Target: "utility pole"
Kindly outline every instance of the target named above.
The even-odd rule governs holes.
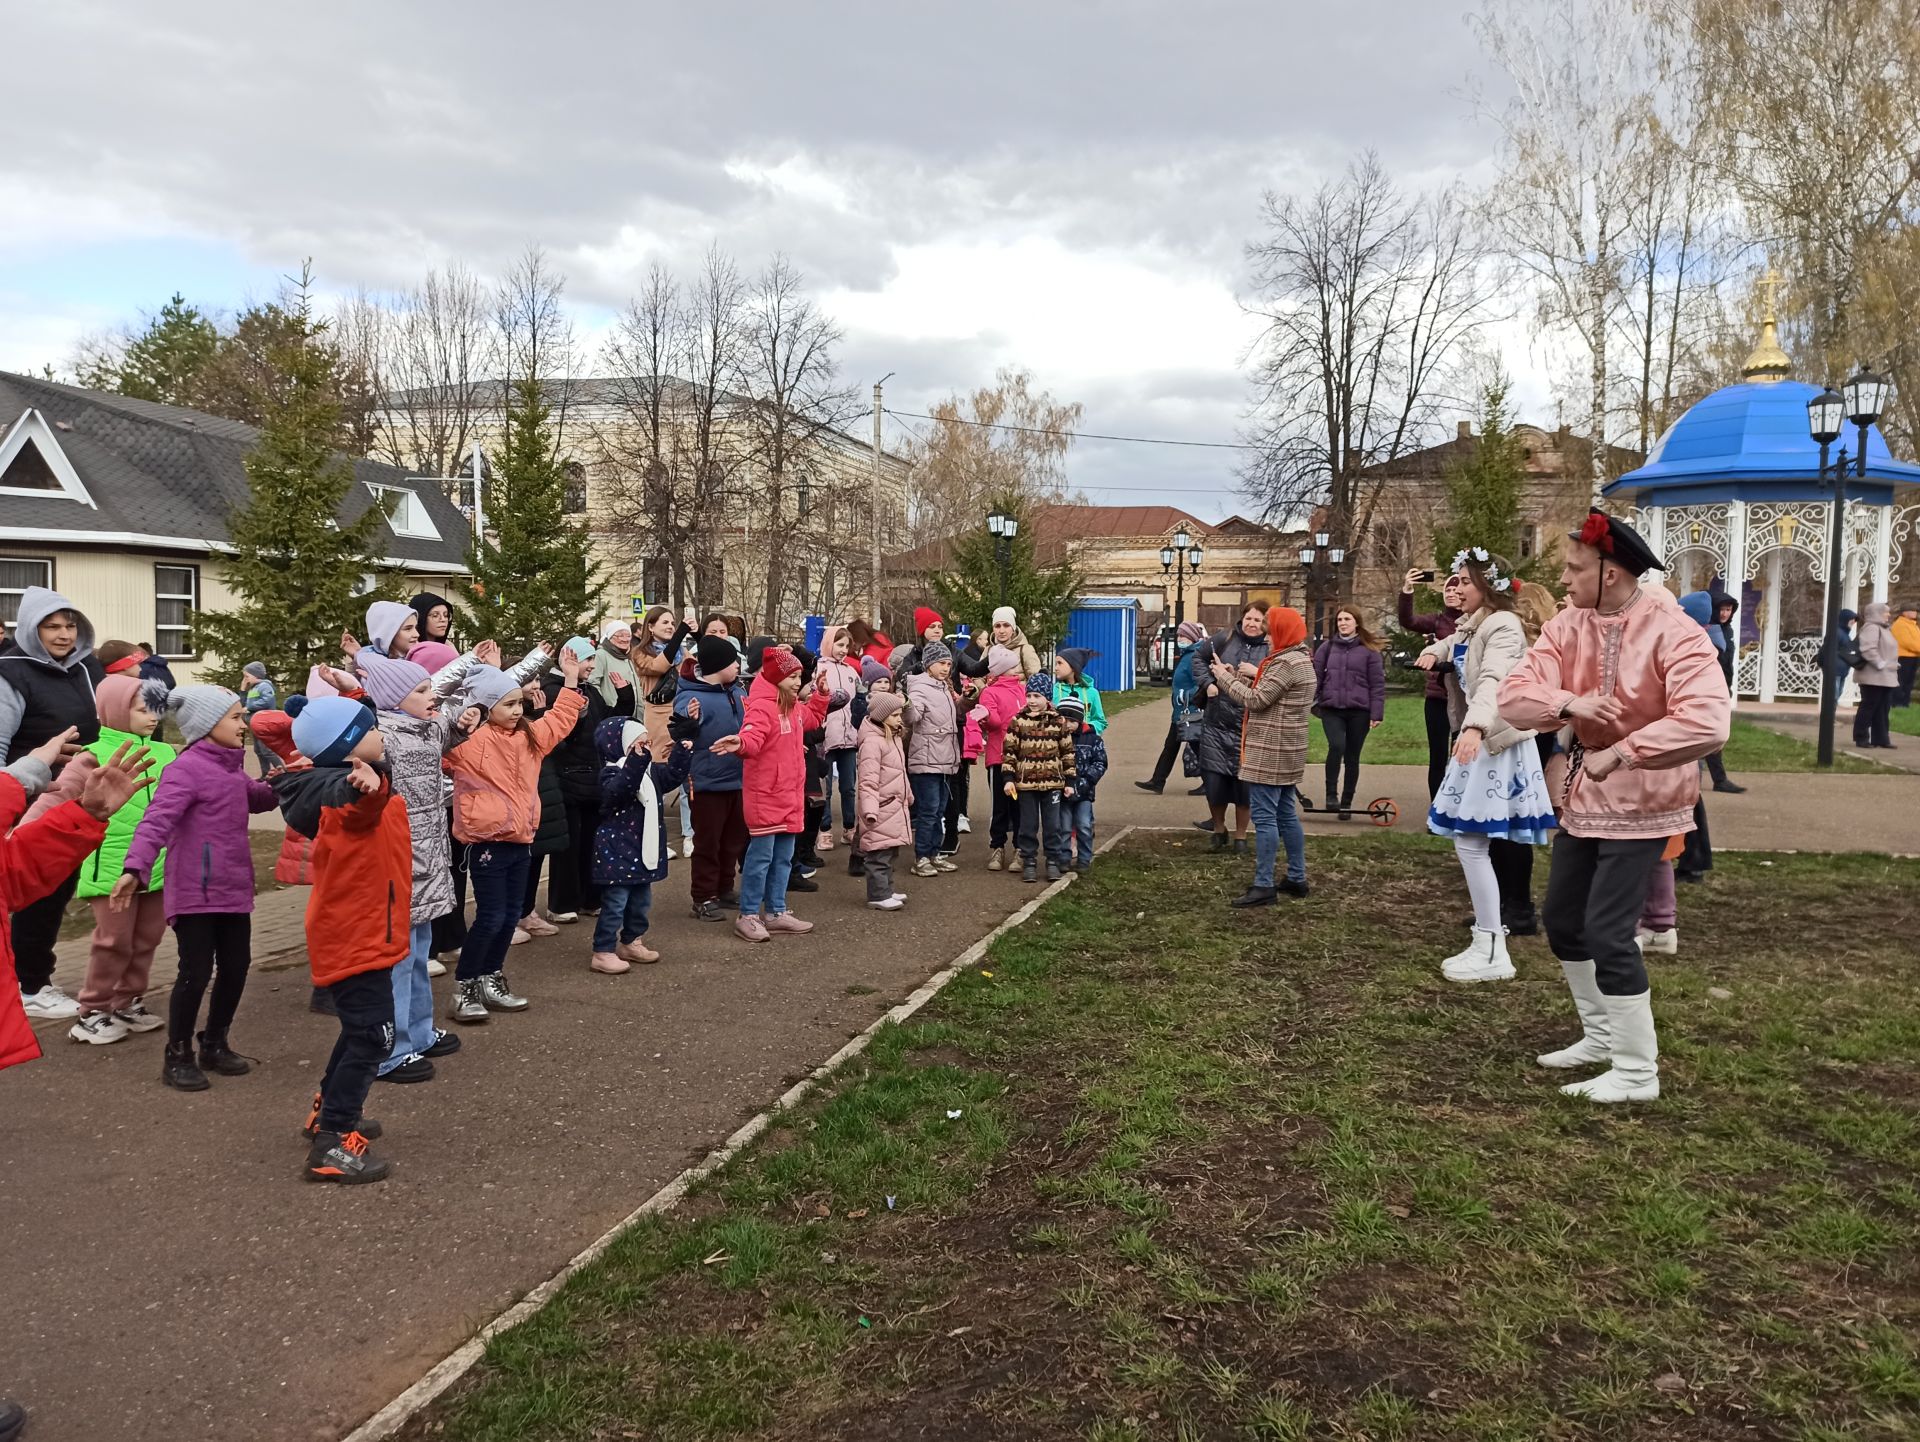
[[[484,542],[485,522],[484,489],[483,478],[484,456],[480,441],[476,438],[473,443],[471,462],[474,489],[473,528],[477,542]]]
[[[881,627],[881,554],[883,403],[882,386],[895,372],[890,372],[874,384],[872,408],[872,449],[870,538],[871,612],[869,623],[877,629]]]

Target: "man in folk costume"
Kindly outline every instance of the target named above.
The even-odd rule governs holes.
[[[1664,587],[1641,585],[1640,576],[1663,565],[1631,526],[1596,509],[1570,538],[1562,579],[1569,602],[1499,689],[1499,715],[1512,726],[1543,731],[1567,727],[1568,766],[1544,909],[1548,941],[1563,967],[1585,1034],[1572,1046],[1537,1058],[1544,1067],[1565,1068],[1609,1062],[1609,1071],[1561,1090],[1607,1103],[1658,1097],[1657,1048],[1648,977],[1634,934],[1652,873],[1670,837],[1692,830],[1700,759],[1724,746],[1729,731],[1730,699],[1714,646]]]

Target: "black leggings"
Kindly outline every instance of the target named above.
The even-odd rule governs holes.
[[[1340,807],[1350,807],[1357,786],[1360,758],[1369,731],[1370,711],[1365,707],[1326,707],[1322,709],[1321,721],[1328,745],[1325,773],[1326,795],[1331,809],[1337,796]],[[1344,764],[1344,785],[1340,780]]]
[[[251,915],[246,913],[201,913],[176,916],[173,921],[178,953],[178,971],[169,1004],[169,1042],[176,1044],[191,1043],[202,999],[212,981],[212,996],[208,1003],[205,1035],[224,1041],[240,1001],[250,966]]]
[[[1424,717],[1429,754],[1428,781],[1430,801],[1435,797],[1449,767],[1452,739],[1446,697],[1427,696],[1424,703]]]
[[[50,983],[56,960],[55,945],[66,908],[77,888],[79,873],[77,868],[52,893],[14,912],[10,920],[10,932],[19,986],[23,994],[37,992]]]
[[[1861,698],[1854,720],[1853,737],[1855,746],[1885,747],[1890,744],[1890,713],[1895,687],[1863,684],[1860,688]]]

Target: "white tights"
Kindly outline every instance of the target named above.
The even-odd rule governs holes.
[[[1476,928],[1497,932],[1501,930],[1501,912],[1498,882],[1491,858],[1490,837],[1475,835],[1455,835],[1454,844],[1468,887],[1473,907]]]

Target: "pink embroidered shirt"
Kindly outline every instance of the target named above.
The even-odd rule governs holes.
[[[1725,745],[1732,709],[1716,652],[1704,629],[1684,614],[1665,587],[1645,584],[1623,608],[1613,614],[1570,606],[1548,622],[1538,641],[1500,685],[1497,704],[1501,717],[1514,727],[1549,732],[1565,726],[1560,711],[1578,695],[1617,696],[1624,713],[1610,725],[1582,720],[1573,722],[1574,733],[1590,754],[1617,744],[1624,763],[1601,782],[1581,771],[1570,784],[1560,820],[1569,835],[1608,840],[1670,837],[1691,831],[1699,787],[1696,762]]]

